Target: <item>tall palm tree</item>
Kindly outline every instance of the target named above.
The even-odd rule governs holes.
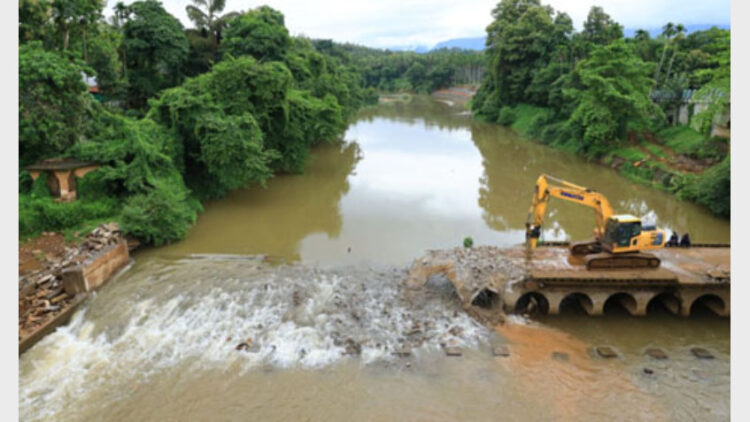
[[[121,1],[119,1],[114,7],[114,17],[118,27],[121,33],[123,34],[125,22],[129,19],[131,12],[130,8]],[[120,48],[122,53],[123,75],[127,81],[127,53],[123,43],[122,42]]]
[[[214,46],[217,48],[222,30],[230,19],[238,15],[238,12],[230,12],[223,15],[219,15],[225,8],[226,0],[192,0],[193,5],[189,5],[185,8],[189,18],[195,25],[197,29],[208,32]]]
[[[658,86],[658,77],[664,62],[666,51],[669,47],[672,36],[676,33],[675,26],[672,22],[668,22],[663,28],[662,35],[667,39],[663,47],[661,58],[658,66],[655,71],[654,78]]]
[[[671,57],[665,77],[665,82],[668,81],[671,73],[673,63],[676,55],[677,55],[680,44],[684,39],[684,35],[686,30],[682,24],[678,24],[675,28],[674,45],[673,53]]]

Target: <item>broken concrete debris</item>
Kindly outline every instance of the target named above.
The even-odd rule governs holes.
[[[668,358],[667,354],[661,349],[657,348],[650,348],[646,350],[646,354],[651,357],[655,359],[663,360]]]
[[[700,359],[712,359],[715,357],[709,351],[703,348],[697,347],[695,347],[691,349],[691,353],[695,356]]]
[[[613,349],[611,347],[605,346],[599,346],[595,348],[597,354],[602,357],[608,359],[613,358],[617,358],[618,356],[617,352]]]
[[[45,256],[41,268],[22,275],[19,279],[19,343],[30,336],[60,314],[74,301],[76,294],[66,290],[63,275],[65,271],[79,266],[91,258],[98,255],[106,247],[119,243],[124,238],[117,223],[108,223],[99,226],[86,236],[84,240],[74,247],[65,247],[63,256]],[[43,233],[42,236],[49,236],[55,233]]]

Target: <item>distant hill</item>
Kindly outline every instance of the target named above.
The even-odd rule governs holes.
[[[419,53],[424,53],[444,48],[456,48],[470,50],[481,51],[485,49],[485,36],[480,37],[458,38],[446,40],[438,43],[432,48],[423,45],[399,46],[387,47],[392,51],[413,51]],[[688,34],[698,31],[709,29],[714,26],[723,29],[730,30],[730,24],[690,24],[685,26]],[[637,29],[644,29],[648,31],[652,38],[660,35],[662,31],[661,27],[642,28],[636,27],[623,29],[625,37],[633,37]]]
[[[434,46],[431,50],[435,50],[443,48],[457,48],[471,50],[475,50],[480,51],[485,49],[485,35],[480,37],[466,38],[460,38],[452,39],[440,42]]]
[[[723,29],[730,30],[730,24],[687,24],[689,25],[684,25],[687,31],[687,34],[698,31],[707,30],[714,26]],[[650,28],[636,28],[638,27],[628,28],[626,27],[624,30],[625,37],[633,37],[637,29],[643,29],[648,31],[652,38],[659,36],[662,32],[662,27]]]

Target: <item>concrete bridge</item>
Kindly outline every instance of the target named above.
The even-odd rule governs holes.
[[[730,317],[730,248],[725,246],[711,246],[684,248],[669,248],[653,252],[663,261],[659,269],[606,270],[589,271],[580,263],[572,262],[566,246],[539,247],[528,260],[523,248],[505,248],[481,247],[462,250],[433,251],[426,257],[416,261],[410,270],[408,284],[415,286],[423,285],[433,276],[441,274],[452,283],[460,300],[468,310],[491,314],[493,309],[501,309],[506,313],[529,313],[558,314],[568,307],[576,307],[593,316],[601,315],[611,307],[621,307],[633,316],[643,316],[660,306],[677,315],[689,316],[699,304],[724,317]]]
[[[675,314],[688,317],[696,304],[704,305],[718,315],[728,317],[730,313],[730,298],[729,247],[700,247],[696,248],[672,248],[655,252],[663,261],[659,270],[635,270],[587,271],[579,266],[568,266],[564,268],[546,268],[543,262],[532,268],[524,282],[507,285],[502,295],[504,308],[509,312],[521,312],[534,305],[540,313],[558,314],[565,307],[578,306],[591,316],[604,314],[604,309],[616,304],[635,316],[643,316],[656,306],[661,306]],[[558,256],[566,251],[563,247],[555,251],[547,251],[545,255]]]
[[[592,316],[603,315],[605,309],[613,305],[620,306],[633,316],[644,316],[655,306],[662,306],[674,314],[685,316],[690,315],[694,305],[701,304],[720,316],[728,317],[730,313],[730,290],[728,285],[703,286],[699,287],[661,286],[624,286],[600,284],[592,285],[584,283],[577,285],[556,286],[530,281],[521,286],[512,288],[502,294],[505,311],[523,313],[533,303],[538,312],[550,314],[560,314],[561,308],[572,307],[579,307]]]

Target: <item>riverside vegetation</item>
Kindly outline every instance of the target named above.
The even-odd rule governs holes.
[[[181,239],[194,222],[204,200],[222,198],[227,192],[254,184],[262,185],[276,173],[303,173],[310,148],[322,142],[338,142],[356,109],[377,102],[379,92],[429,92],[455,84],[481,84],[471,106],[477,118],[514,127],[529,137],[604,161],[616,154],[631,159],[622,170],[635,178],[651,179],[652,165],[632,165],[646,156],[662,157],[654,165],[667,166],[672,153],[719,162],[700,174],[682,173],[666,187],[683,197],[707,205],[715,213],[729,217],[729,143],[709,137],[712,121],[729,106],[729,32],[716,29],[684,35],[680,26],[666,26],[664,35],[652,39],[642,30],[632,39],[623,39],[622,28],[598,8],[593,8],[582,32],[574,33],[570,17],[534,0],[501,1],[493,12],[486,52],[440,50],[422,54],[381,50],[290,35],[280,11],[264,6],[242,12],[224,12],[225,1],[196,1],[186,9],[195,27],[186,29],[155,0],[116,4],[110,21],[103,19],[104,2],[97,0],[21,0],[19,4],[19,165],[23,167],[45,157],[71,157],[99,162],[103,167],[78,181],[78,202],[56,203],[46,189],[44,176],[33,182],[26,170],[19,171],[19,233],[26,237],[50,230],[82,231],[103,221],[118,221],[125,233],[155,246]],[[692,117],[698,130],[666,125],[665,112],[675,101],[653,101],[651,90],[671,99],[684,89],[695,89],[711,106]],[[81,75],[96,76],[99,92],[91,95]],[[665,144],[647,141],[656,137],[666,140]]]
[[[664,183],[657,180],[657,185],[676,193],[680,197],[703,204],[716,214],[726,217],[730,216],[730,161],[728,140],[710,136],[714,123],[728,112],[730,101],[730,31],[715,28],[686,35],[683,25],[666,24],[661,36],[652,39],[647,31],[638,30],[633,38],[623,38],[623,28],[599,7],[592,7],[580,32],[575,33],[570,16],[536,0],[502,0],[492,12],[494,20],[487,28],[486,75],[471,105],[477,118],[511,126],[526,136],[538,139],[546,144],[609,163],[615,155],[627,160],[621,171],[630,178],[651,183],[658,168],[676,174]],[[692,127],[669,125],[666,116],[679,106],[686,90],[692,90],[694,99],[706,104],[706,108],[691,116]],[[680,155],[717,164],[701,172],[681,172],[674,159]]]

